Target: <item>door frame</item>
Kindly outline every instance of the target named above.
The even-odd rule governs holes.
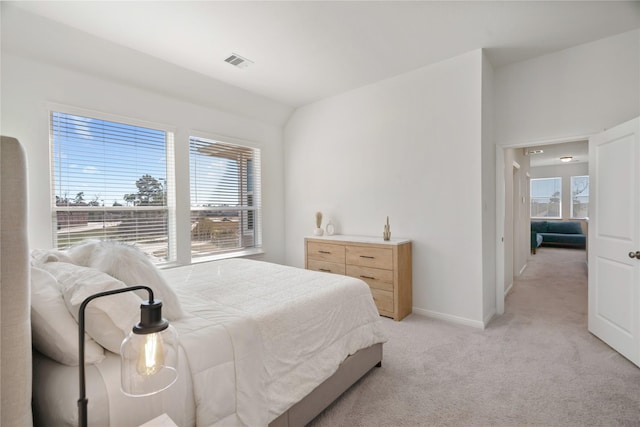
[[[513,184],[511,189],[512,191],[512,223],[511,225],[514,244],[521,237],[520,222],[521,208],[520,197],[522,197],[522,188],[520,180],[521,176],[520,165],[514,159],[512,167],[512,176]],[[513,250],[512,262],[513,276],[515,277],[517,273],[518,262],[520,257],[518,251]],[[516,187],[516,178],[518,182]]]
[[[504,239],[506,223],[505,207],[506,201],[505,162],[505,150],[523,148],[533,146],[540,146],[566,143],[578,141],[587,140],[594,134],[576,136],[525,142],[514,142],[501,145],[496,144],[496,228],[496,255],[496,314],[499,316],[504,314],[505,300],[505,276],[504,274],[505,266],[506,251],[510,246],[512,249],[515,242],[505,242]],[[509,165],[509,173],[512,173],[513,165]]]

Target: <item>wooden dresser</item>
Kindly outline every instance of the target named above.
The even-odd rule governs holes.
[[[380,315],[393,318],[398,321],[412,312],[412,256],[411,241],[406,239],[393,239],[386,241],[381,238],[361,236],[335,235],[323,237],[305,237],[305,268],[307,269],[357,277],[369,284]]]

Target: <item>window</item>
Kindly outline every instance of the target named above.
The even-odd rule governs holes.
[[[572,199],[571,206],[571,218],[579,219],[580,218],[588,218],[589,192],[589,176],[571,176],[571,195]]]
[[[531,196],[531,218],[561,218],[562,182],[560,177],[551,178],[531,179],[530,198]]]
[[[173,182],[173,134],[165,130],[59,112],[50,112],[50,127],[52,163],[52,216],[55,247],[65,248],[85,239],[109,239],[135,244],[147,253],[154,256],[159,263],[175,259],[172,235],[172,217],[169,202],[173,200],[171,189]]]
[[[181,179],[190,179],[191,206],[176,206],[173,133],[169,128],[123,119],[69,110],[65,107],[66,112],[52,111],[50,115],[53,238],[55,247],[63,249],[86,239],[115,240],[134,244],[160,263],[174,262],[179,259],[189,259],[188,254],[178,254],[176,230],[190,232],[191,248],[191,259],[261,248],[261,161],[259,149],[222,141],[193,137],[189,138],[190,169],[182,172]],[[175,217],[189,218],[186,213],[190,209],[190,227],[177,227]]]
[[[251,248],[261,247],[261,235],[260,150],[230,143],[195,137],[190,137],[191,234],[191,257],[195,258]]]

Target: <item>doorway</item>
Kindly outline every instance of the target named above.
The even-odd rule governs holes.
[[[588,136],[578,137],[501,147],[497,147],[496,182],[496,217],[498,234],[497,239],[498,243],[496,257],[497,278],[496,283],[497,313],[502,314],[504,307],[504,299],[519,276],[523,273],[531,256],[531,248],[530,217],[531,213],[530,198],[530,180],[547,175],[559,176],[563,181],[561,214],[551,220],[576,220],[584,224],[582,229],[586,231],[586,218],[575,218],[574,211],[576,206],[572,188],[572,176],[588,176]],[[571,156],[571,162],[562,162],[559,158]]]

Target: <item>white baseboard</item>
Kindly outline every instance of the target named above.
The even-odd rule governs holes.
[[[526,262],[525,264],[521,269],[518,275],[518,277],[521,276],[527,267],[528,264]]]
[[[513,288],[513,282],[505,289],[504,296],[506,297],[508,294]]]
[[[420,315],[433,318],[439,319],[458,324],[469,326],[480,329],[485,329],[486,323],[481,321],[475,320],[470,319],[462,317],[419,308],[413,307],[413,312]],[[493,314],[490,315],[493,317]]]
[[[496,313],[495,309],[492,309],[487,316],[485,316],[482,329],[483,328],[484,330],[486,327],[496,314]]]

